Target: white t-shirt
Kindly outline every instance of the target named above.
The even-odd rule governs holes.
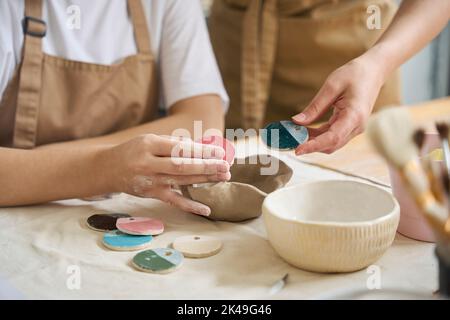
[[[167,109],[179,100],[202,94],[217,94],[221,97],[226,110],[229,100],[225,90],[211,46],[201,5],[198,0],[142,0],[150,32],[152,48],[158,63],[159,79],[161,83],[160,101],[162,106]],[[43,17],[47,24],[47,34],[43,41],[43,50],[46,54],[83,62],[109,65],[120,61],[124,58],[137,52],[132,22],[128,14],[126,0],[44,0]],[[0,99],[21,58],[21,51],[24,39],[21,23],[24,16],[24,0],[0,0]]]

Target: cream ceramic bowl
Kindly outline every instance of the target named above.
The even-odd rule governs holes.
[[[263,203],[263,215],[269,241],[278,254],[289,263],[297,267],[310,271],[327,273],[356,271],[364,268],[376,262],[392,243],[394,239],[399,221],[400,210],[397,202],[391,194],[379,188],[367,184],[351,181],[321,181],[298,185],[278,190],[268,195]]]

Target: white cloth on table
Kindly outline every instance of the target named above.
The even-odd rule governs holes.
[[[318,274],[300,270],[289,265],[278,256],[267,240],[262,218],[240,223],[214,222],[207,219],[182,212],[156,200],[136,198],[122,194],[108,200],[88,203],[80,200],[73,200],[39,206],[0,209],[0,274],[5,277],[28,298],[50,299],[54,298],[73,299],[290,299],[329,298],[335,292],[351,290],[367,290],[367,281],[370,275],[367,270],[346,274]],[[219,254],[205,259],[186,259],[180,269],[172,273],[163,275],[143,273],[135,270],[129,263],[136,252],[115,252],[104,248],[101,243],[102,233],[90,230],[85,225],[86,218],[103,210],[127,213],[138,216],[147,216],[161,219],[165,224],[165,232],[153,240],[152,247],[166,247],[178,236],[193,234],[214,236],[223,240],[223,249]],[[376,264],[381,272],[381,289],[394,288],[414,291],[431,297],[437,286],[437,267],[432,244],[418,242],[397,235],[395,242]],[[304,164],[290,157],[280,155],[282,159],[295,170],[290,185],[325,179],[348,179],[343,175]],[[71,275],[67,269],[74,265],[79,267],[81,277],[80,289],[69,289],[66,283]],[[269,296],[271,286],[286,274],[290,274],[286,286],[275,296]],[[257,149],[251,147],[249,155]],[[237,147],[238,155],[243,153]]]

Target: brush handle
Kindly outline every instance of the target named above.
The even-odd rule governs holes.
[[[443,146],[443,149],[445,165],[447,172],[448,173],[450,173],[450,152],[449,141],[446,139],[445,138],[442,142]]]
[[[406,164],[401,171],[404,180],[406,181],[411,193],[412,193],[417,204],[427,215],[430,215],[444,225],[447,219],[447,212],[445,207],[439,204],[431,191],[430,185],[427,176],[422,167],[417,160],[412,160]]]
[[[444,158],[445,168],[447,174],[450,174],[450,151],[449,140],[447,139],[443,139],[442,142]],[[448,201],[450,204],[450,193],[448,193],[447,196]]]
[[[444,205],[447,197],[443,184],[441,180],[441,169],[442,167],[440,163],[431,160],[430,158],[426,157],[427,158],[422,158],[423,166],[429,180],[430,186],[431,191],[438,202]]]

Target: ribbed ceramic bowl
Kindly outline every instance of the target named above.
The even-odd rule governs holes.
[[[262,210],[269,241],[278,254],[289,263],[297,267],[310,271],[327,273],[350,272],[362,269],[372,264],[380,258],[394,240],[399,220],[399,205],[391,194],[379,188],[367,184],[350,181],[322,181],[298,185],[278,190],[268,195],[263,204]]]

